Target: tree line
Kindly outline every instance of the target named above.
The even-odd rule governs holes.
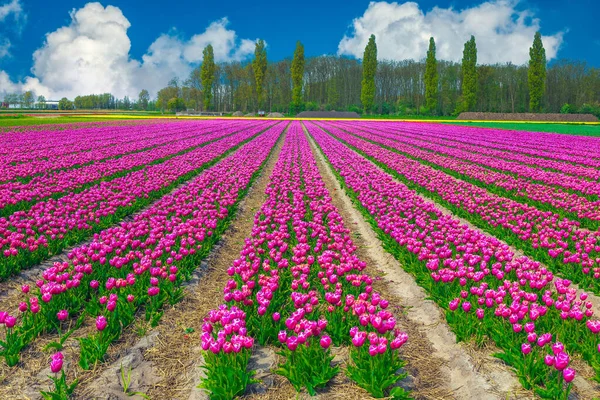
[[[179,107],[226,112],[239,111],[247,113],[263,109],[270,112],[296,113],[303,110],[341,110],[381,114],[404,114],[455,115],[463,111],[499,112],[503,113],[532,112],[572,113],[576,112],[600,114],[600,69],[588,66],[584,61],[560,60],[548,65],[540,32],[533,38],[529,64],[517,65],[510,63],[487,65],[478,65],[476,37],[472,36],[465,44],[461,63],[437,60],[435,40],[431,37],[426,59],[420,61],[410,60],[394,61],[377,59],[376,37],[372,35],[366,47],[362,61],[333,55],[305,58],[303,45],[298,41],[293,58],[272,62],[267,61],[264,44],[261,40],[256,46],[255,58],[250,62],[215,63],[212,56],[184,80],[175,78],[158,93],[156,106],[160,109],[169,109],[169,101],[181,99]],[[212,48],[209,44],[205,54],[212,54]]]
[[[174,76],[153,100],[144,89],[136,99],[117,99],[110,94],[78,96],[71,103],[66,98],[63,106],[80,109],[119,109],[177,111],[188,109],[207,111],[252,113],[260,110],[293,114],[305,110],[324,110],[355,111],[361,113],[408,115],[455,115],[463,111],[500,112],[555,112],[572,113],[576,112],[600,114],[600,68],[591,67],[583,61],[559,60],[548,65],[541,37],[538,31],[530,49],[530,62],[524,65],[506,64],[478,65],[476,37],[472,36],[465,44],[461,63],[436,59],[435,38],[431,38],[425,60],[378,60],[375,35],[370,37],[362,60],[332,55],[305,58],[303,44],[297,41],[293,57],[278,61],[268,61],[265,41],[257,41],[253,59],[246,62],[215,62],[213,48],[209,45],[203,50],[203,62],[184,78]]]

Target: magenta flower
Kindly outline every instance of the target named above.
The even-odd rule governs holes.
[[[102,315],[101,315],[97,317],[96,322],[96,326],[97,330],[102,331],[106,328],[107,324],[107,322],[106,318]]]
[[[568,365],[570,360],[570,359],[567,353],[561,352],[556,355],[555,360],[555,368],[560,371],[564,370]]]
[[[532,348],[530,344],[528,343],[523,343],[521,347],[521,349],[522,353],[526,355],[531,353]]]
[[[69,314],[67,310],[61,310],[57,313],[57,317],[59,321],[63,321],[67,319]]]
[[[332,342],[331,338],[327,335],[325,335],[321,337],[320,342],[320,346],[324,349],[328,349],[330,346]]]
[[[16,323],[16,319],[15,317],[11,315],[7,315],[5,318],[4,322],[7,328],[12,328],[14,327]]]
[[[569,383],[573,381],[575,377],[576,374],[574,369],[570,368],[565,368],[563,371],[563,377],[565,381],[565,382]]]
[[[50,364],[50,368],[52,372],[53,373],[57,373],[61,371],[63,366],[63,360],[64,358],[62,354],[63,353],[57,352],[52,357]]]

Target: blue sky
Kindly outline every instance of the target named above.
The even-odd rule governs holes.
[[[600,7],[598,0],[505,0],[467,1],[428,0],[406,3],[331,0],[292,2],[293,8],[284,0],[255,2],[231,0],[227,2],[135,0],[113,0],[92,4],[85,1],[65,0],[54,2],[31,0],[0,0],[0,94],[9,90],[32,89],[52,95],[73,95],[78,90],[111,91],[119,95],[132,94],[146,84],[151,91],[161,87],[174,75],[184,76],[198,63],[201,50],[208,42],[221,49],[218,60],[245,60],[250,59],[254,40],[261,38],[267,42],[269,59],[276,60],[291,56],[297,39],[304,43],[307,56],[336,53],[359,58],[370,33],[377,34],[380,57],[393,59],[422,58],[426,50],[426,39],[433,34],[438,44],[438,58],[459,59],[464,40],[472,33],[477,36],[480,62],[524,62],[533,32],[541,29],[550,59],[566,58],[584,60],[594,66],[600,66],[600,35],[596,20]]]

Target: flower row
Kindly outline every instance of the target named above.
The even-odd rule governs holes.
[[[139,151],[147,147],[149,141],[156,144],[168,143],[170,136],[185,130],[191,131],[190,127],[180,123],[169,124],[165,123],[155,123],[151,125],[142,123],[131,126],[115,127],[108,126],[88,129],[70,129],[57,132],[29,133],[16,135],[5,132],[0,138],[1,148],[5,151],[0,156],[0,164],[2,168],[0,174],[0,182],[28,179],[36,175],[56,170],[75,167],[84,164],[118,156],[127,153]]]
[[[197,147],[244,129],[250,126],[248,123],[228,126],[196,128],[191,128],[171,133],[170,137],[156,142],[147,140],[143,151],[135,152],[124,152],[119,158],[111,158],[81,167],[51,172],[36,176],[26,182],[17,181],[0,184],[0,215],[7,216],[13,212],[24,208],[23,202],[31,203],[47,197],[69,192],[96,183],[100,180],[108,180],[127,173],[134,169],[139,169],[150,163],[158,163],[186,151],[190,151]]]
[[[517,370],[523,386],[546,398],[563,398],[574,377],[574,370],[569,367],[569,353],[581,354],[595,370],[596,380],[600,378],[598,346],[600,342],[597,326],[599,322],[588,319],[592,316],[591,304],[584,293],[579,297],[569,281],[555,278],[552,273],[538,263],[526,257],[517,257],[508,246],[494,238],[472,229],[450,215],[445,214],[432,203],[424,200],[415,192],[313,124],[309,124],[308,128],[350,195],[355,199],[363,213],[381,235],[388,249],[446,311],[447,319],[460,341],[474,339],[476,343],[484,343],[489,337],[503,351],[497,355]],[[410,171],[415,166],[403,166],[402,173]]]
[[[600,225],[600,202],[590,200],[586,196],[564,189],[534,182],[529,179],[488,169],[479,165],[452,157],[439,154],[436,152],[423,150],[411,145],[392,140],[394,136],[386,135],[375,135],[369,132],[357,130],[349,126],[344,126],[345,130],[356,135],[385,146],[389,148],[426,163],[434,168],[439,169],[458,178],[463,179],[503,197],[510,197],[519,201],[523,201],[543,211],[553,211],[564,217],[579,219],[583,226],[596,230]]]
[[[226,303],[209,314],[203,327],[202,346],[210,355],[206,358],[209,375],[201,386],[215,394],[219,389],[217,383],[223,382],[223,370],[237,370],[238,382],[245,381],[247,363],[231,361],[248,358],[244,349],[245,337],[250,336],[262,343],[271,343],[281,347],[285,359],[276,372],[286,377],[299,392],[304,386],[310,394],[315,394],[315,389],[325,385],[339,370],[331,364],[330,345],[351,345],[352,362],[346,370],[349,377],[376,397],[395,394],[399,399],[405,393],[398,387],[389,392],[388,387],[405,375],[395,373],[403,364],[396,351],[407,341],[407,335],[398,331],[393,314],[386,310],[389,303],[371,288],[373,279],[361,273],[366,265],[354,253],[356,249],[320,175],[316,162],[300,123],[294,121],[289,128],[284,145],[266,191],[267,199],[255,216],[252,234],[246,241],[239,257],[228,270],[231,279],[223,290]],[[246,386],[231,387],[230,395],[240,394]]]
[[[57,263],[43,272],[43,278],[36,283],[35,295],[24,301],[19,308],[22,314],[19,323],[8,323],[3,348],[0,352],[11,366],[17,363],[20,350],[43,332],[58,331],[73,317],[84,312],[95,319],[97,333],[80,339],[80,366],[87,369],[102,359],[110,344],[120,336],[122,329],[134,320],[136,311],[141,308],[145,309],[146,319],[156,325],[162,314],[161,308],[166,302],[175,303],[183,294],[179,287],[192,273],[230,222],[238,202],[245,194],[249,185],[258,172],[283,129],[283,124],[278,124],[249,142],[234,153],[203,172],[194,179],[134,217],[132,221],[125,222],[96,234],[90,244],[80,246],[68,253],[69,262]],[[22,287],[26,296],[34,288]]]
[[[543,262],[551,268],[584,287],[588,287],[596,293],[600,293],[600,265],[600,245],[598,233],[579,228],[579,222],[561,218],[558,214],[539,210],[535,207],[493,194],[468,182],[457,180],[442,171],[434,169],[419,162],[335,128],[327,128],[331,133],[355,147],[392,170],[409,185],[439,201],[458,215],[468,219],[481,228],[525,251],[537,260]]]
[[[26,212],[20,211],[13,214],[7,219],[0,217],[0,245],[3,255],[0,259],[0,276],[5,277],[60,252],[68,246],[78,243],[95,231],[111,226],[125,216],[145,206],[169,191],[176,185],[186,181],[217,158],[265,129],[265,125],[253,125],[239,134],[228,136],[204,146],[155,165],[151,165],[118,178],[92,186],[79,193],[70,193],[58,199],[51,199],[37,203]]]

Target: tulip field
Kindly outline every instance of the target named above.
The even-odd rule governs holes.
[[[598,138],[395,121],[227,119],[151,120],[14,128],[0,134],[0,399],[176,398],[181,399],[283,398],[308,397],[423,399],[481,397],[493,399],[600,399],[600,147]],[[146,346],[137,358],[132,355],[139,342]],[[421,294],[420,304],[414,304],[414,292]]]

